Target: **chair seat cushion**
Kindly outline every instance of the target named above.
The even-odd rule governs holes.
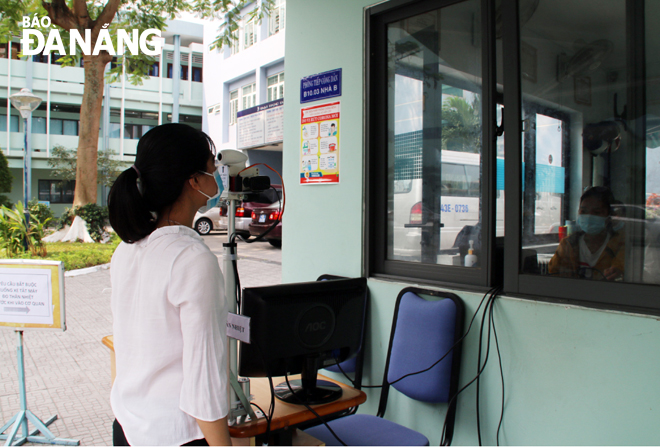
[[[429,446],[429,441],[425,436],[418,432],[382,418],[364,414],[354,414],[328,422],[328,424],[337,435],[349,446]],[[305,432],[324,442],[328,446],[338,446],[343,445],[332,434],[325,425],[321,424],[315,427],[309,428]]]

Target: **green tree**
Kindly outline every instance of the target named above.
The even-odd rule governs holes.
[[[12,176],[8,166],[8,162],[2,150],[0,148],[0,193],[7,193],[11,192],[13,179],[13,176]],[[0,206],[11,206],[9,199],[4,194],[0,194]]]
[[[55,146],[51,151],[51,156],[48,161],[49,166],[53,169],[53,174],[63,181],[75,180],[77,171],[77,162],[76,151],[72,149],[68,149],[62,146]],[[118,175],[129,166],[128,162],[121,161],[113,156],[117,154],[110,149],[98,151],[97,168],[97,183],[106,186],[111,187]]]
[[[443,149],[446,149],[465,152],[479,153],[481,148],[481,134],[480,101],[479,96],[475,96],[474,100],[471,105],[465,98],[452,96],[445,100],[442,107],[442,118],[443,122],[442,135]]]
[[[218,35],[212,46],[219,49],[237,39],[236,34],[241,18],[241,11],[250,1],[212,0],[0,0],[0,43],[4,43],[16,36],[22,36],[22,17],[28,15],[32,18],[35,14],[39,17],[48,16],[54,27],[59,28],[65,48],[69,48],[69,30],[76,29],[84,36],[87,29],[91,32],[91,47],[94,48],[101,29],[109,29],[116,49],[116,35],[118,29],[137,29],[139,33],[151,28],[164,30],[166,18],[174,18],[178,12],[193,11],[202,17],[221,19]],[[113,60],[113,56],[103,49],[98,55],[69,55],[61,59],[62,66],[72,66],[83,58],[85,80],[80,115],[79,140],[77,151],[76,182],[74,207],[97,202],[97,170],[99,126],[101,114],[106,65]],[[117,79],[122,72],[124,63],[129,81],[139,85],[155,61],[153,57],[141,53],[137,55],[127,53],[125,57],[118,58],[117,65],[110,71],[109,80]],[[251,18],[258,21],[271,10],[271,0],[261,0],[251,13]],[[40,31],[47,33],[47,28]]]

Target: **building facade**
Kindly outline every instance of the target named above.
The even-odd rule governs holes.
[[[18,112],[10,103],[9,96],[27,87],[43,101],[28,123],[28,137],[30,142],[32,159],[31,180],[31,198],[49,203],[57,216],[72,206],[75,182],[63,182],[54,176],[49,161],[56,146],[76,151],[78,144],[78,131],[84,79],[83,67],[62,67],[57,63],[58,55],[26,57],[20,58],[20,39],[16,39],[10,44],[3,44],[0,51],[0,146],[7,158],[14,181],[9,198],[14,203],[23,200],[24,123]],[[130,165],[134,161],[138,139],[153,126],[169,122],[184,122],[201,129],[203,97],[203,25],[173,19],[162,34],[164,41],[162,52],[141,85],[133,85],[124,75],[119,81],[105,84],[102,119],[101,118],[98,151],[111,151],[113,157]],[[106,204],[108,189],[100,185],[98,191],[98,204]],[[177,72],[181,73],[178,78],[172,75]]]
[[[258,23],[250,19],[250,13],[256,6],[256,2],[249,5],[242,11],[242,19],[235,33],[236,39],[233,45],[219,50],[209,50],[210,45],[217,36],[217,23],[209,23],[205,28],[204,76],[207,81],[204,90],[205,109],[203,125],[219,149],[244,149],[239,143],[238,131],[239,127],[238,113],[284,97],[284,56],[286,3],[282,0],[275,0],[271,13]],[[265,163],[281,173],[283,141],[279,141],[269,144],[256,145],[245,149],[251,163]],[[261,173],[271,176],[272,183],[280,183],[279,178],[266,169]]]

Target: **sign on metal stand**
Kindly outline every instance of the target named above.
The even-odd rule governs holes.
[[[42,421],[27,408],[23,346],[23,329],[47,329],[66,330],[64,296],[64,270],[62,261],[8,260],[0,260],[0,326],[14,328],[17,336],[17,355],[20,401],[20,410],[14,417],[0,428],[0,440],[6,440],[5,445],[20,445],[27,442],[43,444],[66,445],[79,445],[81,441],[56,437],[47,427],[57,419],[57,414],[46,421]],[[28,421],[34,425],[36,429],[28,433]],[[21,428],[22,435],[18,435]],[[3,433],[10,429],[8,434]]]

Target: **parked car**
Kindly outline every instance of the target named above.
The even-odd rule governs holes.
[[[277,203],[281,200],[282,190],[281,185],[272,185],[273,187],[267,190],[261,192],[248,194],[245,200],[238,204],[235,213],[235,229],[236,233],[246,239],[250,238],[250,227],[252,211],[256,208],[268,206],[273,203]],[[227,203],[221,203],[220,222],[228,229]]]
[[[220,215],[221,208],[218,206],[210,209],[203,213],[197,212],[194,218],[193,228],[201,235],[207,235],[213,230],[226,230],[227,227],[226,223],[221,222]]]
[[[255,208],[251,214],[251,222],[249,226],[249,229],[252,236],[258,236],[262,234],[276,222],[280,219],[281,213],[280,202],[276,202],[267,207]],[[263,238],[267,241],[274,247],[281,248],[282,242],[282,224],[281,221]]]

